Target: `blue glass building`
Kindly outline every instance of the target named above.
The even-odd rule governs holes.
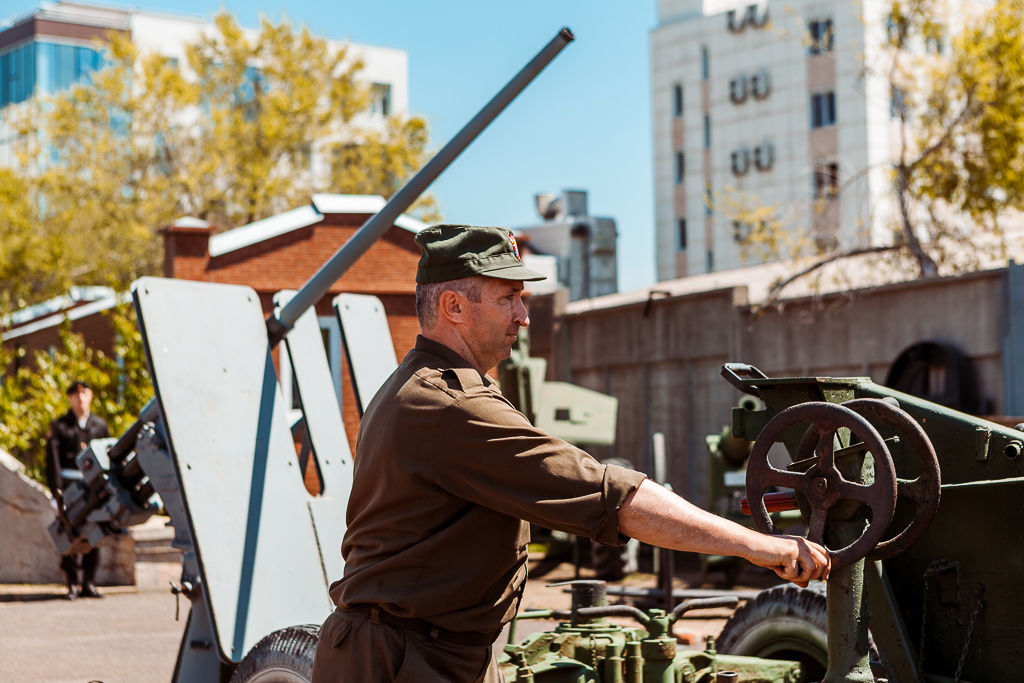
[[[32,39],[10,47],[0,49],[0,108],[23,101],[36,94],[52,94],[88,77],[94,71],[103,67],[104,58],[101,52],[92,47],[54,42],[43,39]]]

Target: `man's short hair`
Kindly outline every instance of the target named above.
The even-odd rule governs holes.
[[[482,292],[484,281],[484,276],[473,276],[452,280],[421,284],[417,284],[415,292],[417,317],[422,330],[429,331],[437,324],[439,313],[439,298],[444,291],[452,291],[460,294],[474,303],[480,303],[482,299]]]
[[[91,389],[88,383],[83,380],[77,379],[70,382],[66,390],[66,395],[70,395],[83,389]]]

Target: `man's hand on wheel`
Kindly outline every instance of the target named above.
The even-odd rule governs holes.
[[[760,549],[747,559],[755,564],[774,570],[778,576],[805,588],[811,580],[828,578],[830,570],[830,559],[827,549],[802,537],[790,536],[765,536],[766,548]]]

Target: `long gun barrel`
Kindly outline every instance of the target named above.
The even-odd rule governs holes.
[[[575,39],[569,28],[563,28],[501,91],[412,178],[396,193],[380,211],[369,219],[300,289],[275,318],[272,314],[267,321],[268,333],[272,347],[279,343],[303,313],[325,295],[329,289],[369,248],[455,159],[568,44]]]

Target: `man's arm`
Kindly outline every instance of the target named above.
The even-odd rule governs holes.
[[[622,534],[659,547],[710,554],[740,556],[757,565],[773,569],[781,577],[804,587],[811,580],[828,578],[829,558],[826,550],[816,544],[799,537],[765,535],[698,508],[675,494],[649,480],[645,480],[626,500],[618,512],[619,530]]]

